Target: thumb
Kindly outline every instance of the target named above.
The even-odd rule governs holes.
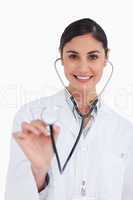
[[[53,127],[54,134],[54,138],[57,139],[58,136],[60,131],[60,126],[58,124],[54,124]]]

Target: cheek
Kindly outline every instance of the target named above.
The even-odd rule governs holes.
[[[65,60],[64,58],[63,66],[64,64],[65,71],[69,71],[70,72],[74,70],[78,65],[78,62],[74,61],[70,61],[70,60],[66,58]]]
[[[71,71],[70,70],[69,67],[64,66],[64,73],[67,74]]]
[[[68,67],[64,66],[64,73],[67,79],[70,80],[70,75],[72,71],[70,67]]]
[[[95,81],[98,82],[101,78],[103,73],[103,69],[105,68],[101,67],[103,68],[98,68],[98,69],[94,71],[95,77]]]
[[[73,73],[74,69],[74,66],[71,64],[67,63],[67,65],[64,65],[64,73],[68,75],[72,73]]]

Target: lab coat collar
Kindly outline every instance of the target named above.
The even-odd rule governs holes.
[[[64,91],[66,100],[72,111],[74,116],[75,116],[75,120],[76,119],[80,116],[76,113],[78,112],[74,109],[74,106],[70,98],[70,95],[65,91],[67,90]],[[99,109],[100,109],[101,105],[101,97],[98,97],[98,101],[95,107],[94,108],[94,109],[91,114],[91,118],[95,119],[95,118],[97,114]]]
[[[70,96],[68,94],[65,89],[63,89],[61,90],[55,94],[55,105],[61,108],[60,114],[64,115],[66,116],[62,117],[60,122],[59,123],[61,122],[62,126],[63,127],[67,129],[70,134],[74,137],[74,139],[76,138],[79,131],[80,125],[81,124],[77,123],[77,119],[79,116],[76,112],[76,110],[75,109],[73,114],[73,104],[71,100],[70,101]],[[95,119],[98,112],[102,104],[102,102],[101,97],[98,97],[98,104],[97,102],[96,110],[93,111],[91,115],[92,115],[93,119]],[[71,124],[70,121],[68,119],[71,119]],[[54,101],[54,98],[51,100]]]

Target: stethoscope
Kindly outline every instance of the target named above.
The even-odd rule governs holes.
[[[113,73],[114,68],[112,63],[109,60],[108,62],[111,66],[111,72],[109,77],[106,82],[106,83],[101,91],[97,97],[91,101],[90,108],[89,112],[88,113],[83,115],[79,110],[76,102],[73,96],[72,96],[67,88],[64,83],[57,69],[57,65],[56,65],[59,60],[61,60],[61,58],[57,58],[54,63],[54,67],[57,75],[61,83],[68,94],[74,106],[74,107],[78,114],[81,118],[81,123],[78,135],[74,144],[64,164],[62,168],[58,152],[56,146],[54,138],[53,129],[53,124],[49,124],[50,135],[54,152],[56,157],[57,162],[60,174],[62,174],[64,171],[70,159],[71,158],[78,143],[82,134],[84,122],[85,118],[86,118],[91,115],[92,111],[94,110],[96,106],[98,101],[98,97],[100,97],[102,93],[103,93],[111,78]]]

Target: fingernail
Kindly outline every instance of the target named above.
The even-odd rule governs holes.
[[[59,124],[58,126],[57,124],[57,123],[53,125],[53,126],[55,130],[59,130],[60,128]]]
[[[54,125],[58,125],[56,126],[61,127],[61,124],[59,122],[55,122]]]

